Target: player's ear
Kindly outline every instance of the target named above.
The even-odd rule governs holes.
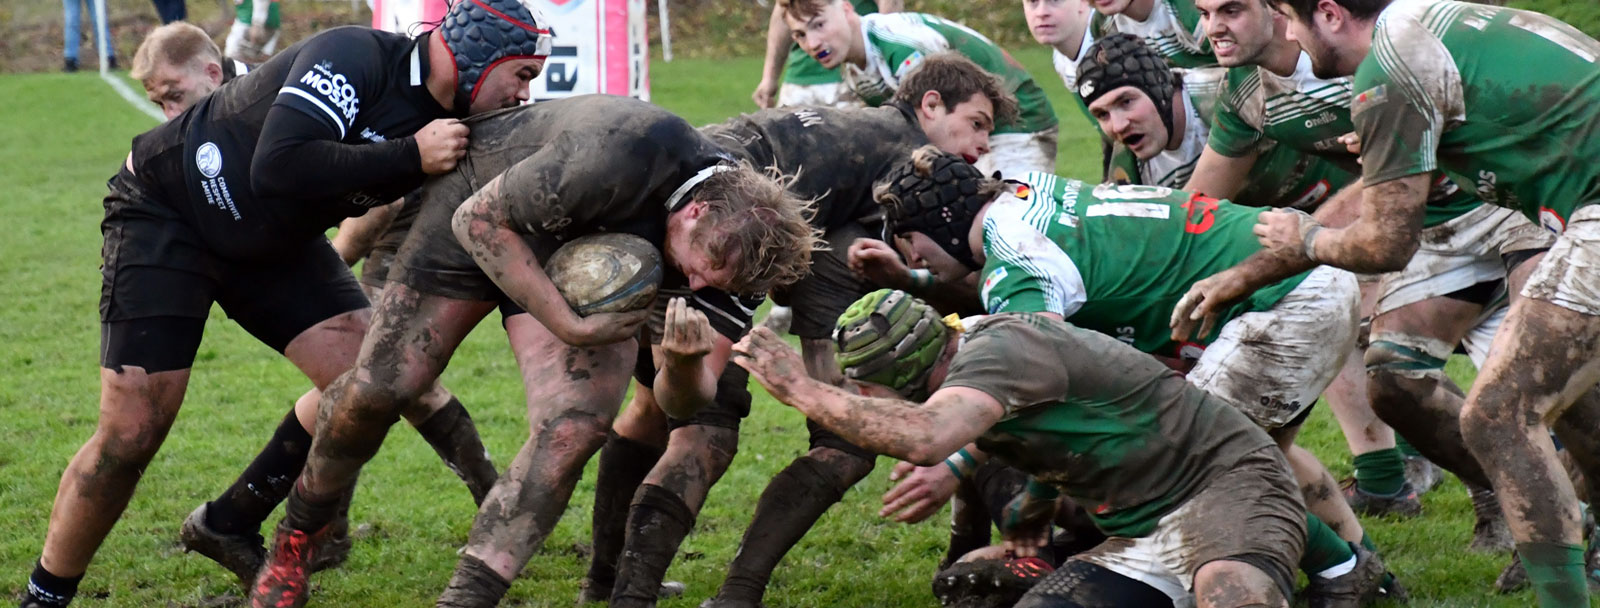
[[[925,92],[919,101],[919,110],[931,117],[936,116],[948,110],[945,105],[941,95],[937,90],[930,90]]]
[[[220,64],[213,62],[207,62],[204,67],[204,71],[207,78],[211,83],[213,87],[220,86],[223,80],[223,71]]]
[[[1338,31],[1344,22],[1342,8],[1335,0],[1319,0],[1312,14],[1308,16],[1308,22],[1314,25],[1317,14],[1321,14],[1328,25],[1330,31]]]

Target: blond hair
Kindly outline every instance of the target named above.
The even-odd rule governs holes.
[[[813,201],[801,199],[786,189],[793,177],[783,175],[775,169],[763,172],[743,161],[732,170],[715,173],[695,191],[694,199],[708,206],[695,231],[694,242],[703,243],[706,253],[732,271],[733,283],[724,287],[735,293],[757,295],[794,283],[808,274],[812,250],[825,249],[819,231],[809,224],[816,210]]]
[[[223,57],[215,42],[200,28],[190,23],[179,21],[160,26],[151,31],[136,50],[131,67],[130,76],[142,82],[152,77],[158,65],[186,66],[197,59],[209,60],[221,64]]]

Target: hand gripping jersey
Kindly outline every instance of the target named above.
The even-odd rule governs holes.
[[[825,232],[881,212],[872,197],[873,186],[896,164],[904,161],[912,151],[928,142],[909,109],[893,104],[878,108],[840,109],[807,106],[766,110],[740,116],[701,129],[712,141],[759,167],[773,167],[796,178],[788,189],[802,198],[815,199],[817,210],[811,224]]]
[[[1257,150],[1265,157],[1271,149],[1284,147],[1326,159],[1353,175],[1360,175],[1361,165],[1337,138],[1355,130],[1350,114],[1351,86],[1350,78],[1320,79],[1313,74],[1309,55],[1302,53],[1294,73],[1285,78],[1257,65],[1228,68],[1226,82],[1218,102],[1208,145],[1223,156],[1238,157]],[[1483,203],[1476,196],[1457,187],[1455,183],[1441,177],[1431,189],[1424,224],[1430,227],[1444,223],[1476,208]]]
[[[866,104],[874,106],[885,104],[893,95],[901,78],[920,63],[924,56],[947,50],[959,52],[990,73],[1000,77],[1019,102],[1020,112],[1015,122],[997,125],[993,133],[1032,133],[1048,129],[1058,123],[1046,96],[1025,69],[999,47],[977,32],[957,23],[936,16],[909,12],[863,16],[860,20],[866,48],[866,67],[860,68],[848,63],[844,68],[844,80]]]
[[[159,202],[175,208],[215,251],[228,258],[265,258],[285,246],[315,238],[342,219],[392,201],[420,185],[424,178],[416,145],[409,137],[428,122],[448,115],[425,88],[428,62],[426,45],[400,35],[359,27],[340,27],[320,33],[280,53],[267,63],[232,80],[177,118],[133,139],[134,171]]]
[[[1125,146],[1113,143],[1106,182],[1181,188],[1188,183],[1201,154],[1206,147],[1223,90],[1222,82],[1227,71],[1220,68],[1174,70],[1183,83],[1181,105],[1173,110],[1183,112],[1185,132],[1177,150],[1164,150],[1153,158],[1141,161]],[[1355,179],[1354,175],[1330,161],[1289,148],[1267,142],[1259,146],[1260,154],[1246,177],[1246,186],[1231,200],[1243,205],[1257,207],[1288,207],[1313,210],[1338,190]]]
[[[1156,360],[1103,335],[1033,314],[1004,314],[969,321],[942,388],[960,386],[982,391],[999,401],[1006,409],[1005,417],[977,438],[977,446],[1046,483],[1052,484],[1083,505],[1096,526],[1111,536],[1138,537],[1152,532],[1160,518],[1178,507],[1248,454],[1271,446],[1271,440],[1229,404],[1191,385]],[[1024,365],[1030,373],[1016,373]]]
[[[1162,187],[1101,185],[1093,186],[1048,174],[1029,173],[1016,194],[1002,194],[984,213],[983,248],[987,259],[981,274],[981,297],[988,312],[1055,312],[1077,325],[1113,336],[1146,353],[1176,357],[1182,345],[1171,340],[1168,322],[1173,307],[1193,283],[1231,267],[1261,248],[1252,231],[1261,210]],[[1214,339],[1221,325],[1241,313],[1268,309],[1302,281],[1304,273],[1265,287],[1224,311],[1212,335],[1198,337],[1193,344],[1203,347]]]
[[[1091,27],[1095,38],[1102,38],[1115,33],[1127,33],[1141,37],[1149,47],[1165,58],[1172,67],[1187,68],[1209,67],[1218,65],[1200,21],[1200,14],[1192,0],[1154,0],[1151,13],[1144,21],[1138,21],[1122,13],[1109,17],[1096,12]]]
[[[1356,129],[1363,136],[1363,179],[1370,184],[1440,169],[1459,184],[1470,185],[1484,201],[1515,209],[1549,229],[1560,233],[1574,210],[1600,199],[1600,77],[1600,42],[1551,17],[1532,12],[1457,2],[1419,2],[1408,0],[1392,3],[1377,19],[1371,50],[1354,75],[1351,107]]]

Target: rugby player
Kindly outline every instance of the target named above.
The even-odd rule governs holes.
[[[1089,185],[1044,174],[1029,174],[1017,183],[986,178],[956,158],[923,147],[889,177],[878,194],[897,247],[911,263],[943,276],[981,268],[982,300],[988,312],[1052,312],[1081,327],[1101,331],[1183,369],[1195,360],[1187,375],[1195,385],[1233,404],[1276,439],[1300,479],[1312,526],[1306,571],[1311,575],[1313,596],[1358,599],[1374,595],[1384,573],[1350,507],[1339,497],[1331,475],[1312,454],[1292,442],[1318,396],[1337,373],[1356,336],[1356,285],[1352,274],[1327,267],[1289,277],[1228,308],[1220,321],[1188,336],[1173,336],[1166,326],[1170,308],[1188,285],[1261,249],[1247,231],[1262,211],[1158,186]]]
[[[1087,0],[1023,0],[1024,18],[1035,41],[1052,48],[1052,66],[1082,112],[1088,117],[1087,109],[1077,91],[1077,65],[1085,56],[1089,47],[1095,42],[1090,26],[1095,13]]]
[[[783,15],[783,6],[774,2],[768,25],[762,77],[751,97],[759,109],[802,105],[846,107],[863,105],[844,84],[839,71],[825,68],[793,42]],[[856,14],[891,13],[903,10],[904,0],[849,0]]]
[[[230,57],[241,57],[254,61],[263,61],[274,53],[280,37],[280,0],[234,0],[235,8],[235,16],[224,44],[225,53]]]
[[[998,79],[958,53],[944,52],[931,55],[905,77],[893,100],[879,108],[794,107],[748,114],[700,129],[715,142],[746,161],[796,176],[788,191],[817,203],[811,225],[822,231],[829,250],[813,257],[810,274],[797,283],[773,292],[773,301],[791,305],[795,312],[792,330],[800,337],[810,373],[826,381],[839,382],[829,339],[833,321],[851,302],[873,288],[850,272],[844,258],[853,240],[879,234],[881,212],[870,196],[873,185],[913,149],[930,142],[954,154],[974,155],[986,145],[987,126],[1016,112],[1016,103]],[[739,422],[749,413],[748,377],[738,366],[723,368],[732,340],[720,338],[714,365],[721,375],[715,399],[690,418],[667,417],[653,399],[678,397],[649,391],[653,370],[636,374],[635,396],[617,422],[601,453],[593,526],[593,554],[580,601],[608,601],[615,606],[653,603],[666,570],[711,487],[727,468],[737,448]],[[843,493],[872,470],[876,457],[811,424],[810,451],[777,475],[759,501],[745,542],[716,601],[729,605],[758,604],[773,569],[786,552]],[[641,368],[648,367],[648,354],[641,352]]]
[[[1472,494],[1476,520],[1471,548],[1478,550],[1509,550],[1510,538],[1488,482],[1460,438],[1457,421],[1462,393],[1443,373],[1444,362],[1459,343],[1479,366],[1506,311],[1490,299],[1505,280],[1506,268],[1548,248],[1554,238],[1512,211],[1481,204],[1475,194],[1442,180],[1433,186],[1419,249],[1403,271],[1384,275],[1376,289],[1366,367],[1370,380],[1366,386],[1374,412],[1415,441],[1416,448],[1465,480]],[[1354,129],[1349,115],[1350,77],[1320,78],[1313,74],[1309,56],[1286,36],[1287,20],[1263,0],[1197,0],[1220,63],[1228,67],[1227,90],[1217,111],[1216,125],[1188,189],[1226,198],[1249,181],[1244,172],[1266,145],[1291,148],[1322,157],[1359,173],[1358,157],[1337,140]],[[1401,478],[1416,459],[1401,460],[1387,424],[1375,421],[1365,429],[1345,428],[1355,456],[1356,484],[1344,490],[1358,511],[1373,513],[1419,511],[1405,484],[1420,492],[1428,489]],[[1357,450],[1358,436],[1378,439]]]
[[[258,529],[273,508],[287,495],[288,483],[297,475],[310,441],[310,427],[300,420],[314,421],[319,391],[314,388],[296,402],[297,415],[284,418],[276,437],[223,495],[190,513],[179,533],[184,549],[207,556],[235,573],[246,585],[253,579],[266,553]],[[170,119],[237,76],[248,72],[249,65],[224,57],[204,31],[188,23],[176,22],[153,29],[135,53],[132,75],[142,81],[149,97],[164,109]],[[447,391],[438,387],[423,399],[421,408],[404,413],[446,465],[466,482],[476,502],[480,502],[498,476],[466,409]],[[361,216],[344,220],[331,244],[347,265],[368,256],[361,279],[362,290],[371,302],[381,290],[389,258],[414,216],[414,206],[395,220],[399,205],[391,204],[373,208]],[[336,534],[318,567],[328,567],[343,562],[350,545],[347,535]]]
[[[1195,0],[1088,0],[1100,16],[1092,22],[1093,36],[1098,39],[1120,32],[1137,36],[1175,67],[1190,68],[1216,66],[1217,61],[1205,36],[1199,13],[1195,6]]]
[[[432,387],[457,345],[482,318],[504,302],[516,308],[503,318],[529,395],[530,437],[481,507],[456,572],[437,603],[442,606],[493,606],[557,521],[588,458],[601,447],[634,369],[637,333],[650,310],[577,316],[538,265],[566,241],[592,233],[624,232],[641,236],[662,249],[667,286],[759,294],[795,281],[805,273],[816,238],[806,220],[808,205],[785,191],[781,180],[741,163],[676,116],[650,104],[624,97],[593,95],[542,103],[477,119],[461,170],[425,184],[418,218],[399,253],[356,365],[325,390],[309,459],[291,494],[267,562],[251,592],[252,606],[299,606],[307,602],[309,569],[335,517],[339,496],[349,488],[361,466],[374,455],[398,413]],[[688,382],[703,396],[716,381],[701,352],[685,361],[691,368],[659,375],[670,382]],[[668,325],[686,317],[683,300],[668,303]],[[707,318],[690,315],[699,330]],[[688,417],[693,409],[668,413]],[[695,338],[691,350],[707,343]]]
[[[66,606],[92,557],[127,504],[142,472],[159,448],[180,407],[194,357],[213,301],[260,341],[283,353],[320,388],[351,365],[368,317],[368,302],[322,233],[340,220],[414,189],[426,175],[450,171],[463,150],[465,130],[453,117],[514,104],[526,97],[527,82],[541,70],[550,39],[528,10],[511,0],[460,3],[452,14],[507,2],[500,14],[521,16],[521,34],[448,49],[441,36],[406,37],[359,27],[336,28],[313,36],[133,141],[133,150],[105,200],[102,304],[101,415],[95,435],[82,447],[64,473],[41,556],[22,606]],[[310,427],[311,420],[286,420],[284,427]]]
[[[734,347],[734,361],[749,370],[775,398],[869,450],[924,465],[937,465],[946,455],[972,442],[1033,476],[1006,537],[1011,549],[1026,556],[1044,544],[1057,492],[1091,508],[1090,517],[1111,539],[1077,556],[1035,586],[1017,606],[1154,606],[1171,605],[1288,607],[1295,561],[1305,543],[1304,507],[1282,456],[1269,437],[1223,399],[1191,385],[1153,359],[1104,334],[1074,327],[1050,312],[997,314],[975,319],[941,321],[932,308],[901,292],[882,290],[863,297],[838,320],[839,365],[860,387],[852,391],[805,377],[798,355],[774,333],[759,327]],[[1018,365],[1032,366],[1041,373],[1016,374]]]
[[[1189,181],[1208,137],[1223,70],[1212,68],[1172,70],[1140,38],[1127,34],[1114,34],[1093,43],[1087,57],[1079,63],[1079,81],[1091,115],[1114,143],[1105,164],[1112,170],[1104,177],[1107,182],[1180,188]],[[1259,155],[1246,176],[1246,185],[1229,200],[1248,206],[1288,207],[1309,210],[1318,207],[1338,188],[1355,179],[1353,175],[1327,161],[1283,147],[1268,147]]]
[[[1005,81],[1008,89],[1019,101],[1020,110],[1015,121],[995,125],[989,148],[980,157],[967,159],[988,173],[998,170],[1007,174],[1054,170],[1058,135],[1057,119],[1045,94],[1022,67],[1003,50],[978,33],[962,25],[935,16],[908,12],[860,16],[846,0],[778,0],[794,41],[824,67],[843,71],[844,80],[859,99],[873,107],[889,101],[902,78],[928,55],[949,49],[960,53]]]
[[[1590,390],[1599,378],[1595,364],[1600,308],[1593,299],[1596,201],[1600,196],[1600,178],[1589,150],[1600,122],[1599,42],[1560,21],[1538,13],[1457,2],[1389,2],[1382,0],[1273,0],[1289,19],[1288,35],[1308,53],[1312,74],[1322,79],[1352,74],[1351,119],[1361,143],[1362,199],[1360,219],[1344,229],[1326,228],[1295,215],[1264,213],[1257,228],[1266,249],[1232,269],[1196,284],[1173,311],[1176,333],[1257,287],[1320,263],[1366,272],[1400,270],[1418,249],[1437,172],[1473,187],[1482,200],[1517,210],[1559,235],[1549,252],[1518,263],[1507,272],[1516,297],[1460,413],[1461,435],[1495,489],[1542,607],[1587,605],[1580,503],[1557,458],[1549,432],[1551,423],[1563,444],[1591,480],[1595,478],[1597,401]]]
[[[206,33],[198,27],[186,22],[178,21],[152,29],[136,50],[130,72],[132,78],[141,81],[150,101],[162,109],[164,116],[169,120],[175,117],[226,82],[249,71],[250,66],[235,59],[225,57]]]

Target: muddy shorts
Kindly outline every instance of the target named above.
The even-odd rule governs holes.
[[[881,231],[881,221],[873,221],[872,226],[854,221],[829,231],[823,236],[830,250],[814,252],[809,274],[796,283],[772,293],[772,299],[777,305],[793,307],[793,317],[790,333],[804,339],[829,339],[839,316],[860,297],[876,289],[874,285],[856,276],[848,267],[848,247],[858,238],[877,238]]]
[[[360,280],[365,287],[381,291],[388,277],[394,259],[416,219],[421,202],[418,194],[414,192],[405,196],[400,208],[385,231],[377,240],[363,262]]]
[[[635,363],[634,380],[645,386],[652,386],[658,370],[649,346],[660,344],[663,336],[666,308],[672,297],[687,297],[689,305],[705,314],[714,331],[730,341],[739,341],[751,327],[755,309],[761,302],[755,298],[740,298],[723,291],[708,288],[693,292],[683,285],[667,285],[662,287],[652,305],[651,315],[646,324],[647,340],[640,340],[640,351]],[[673,429],[691,425],[702,425],[738,429],[741,420],[750,414],[751,398],[748,388],[748,372],[729,360],[718,380],[716,396],[712,403],[706,404],[691,417],[683,419],[669,418],[669,427]]]
[[[1091,563],[1154,587],[1173,599],[1175,606],[1194,606],[1192,594],[1195,573],[1206,564],[1220,559],[1245,562],[1270,575],[1286,598],[1291,597],[1296,566],[1305,545],[1305,508],[1299,490],[1280,451],[1274,447],[1251,452],[1175,510],[1162,517],[1151,534],[1137,538],[1112,537],[1094,548],[1070,558]],[[1039,585],[1041,593],[1053,588],[1047,580]]]
[[[1405,269],[1383,275],[1374,314],[1382,314],[1416,302],[1454,293],[1481,283],[1505,279],[1506,271],[1503,255],[1518,251],[1549,249],[1556,237],[1513,210],[1487,205],[1481,206],[1448,222],[1422,230],[1418,249]]]
[[[1548,302],[1590,316],[1600,316],[1600,204],[1589,204],[1576,210],[1550,250],[1531,274],[1521,292],[1522,296]]]
[[[1020,178],[1024,173],[1031,172],[1055,173],[1059,128],[1054,126],[1044,130],[1031,133],[1003,133],[990,135],[990,152],[980,157],[974,165],[985,175],[991,175],[998,170],[1005,178]]]
[[[104,201],[101,314],[102,328],[101,363],[103,367],[138,366],[152,372],[190,368],[213,303],[254,337],[281,353],[303,331],[334,316],[368,307],[367,299],[347,267],[324,237],[314,237],[266,261],[226,259],[214,253],[174,208],[159,203],[146,194],[132,174],[124,169],[108,183],[110,190]]]
[[[781,107],[810,105],[843,108],[862,107],[866,106],[858,99],[853,90],[841,81],[813,84],[794,84],[786,82],[780,85],[776,103]]]
[[[1309,409],[1338,372],[1355,343],[1359,326],[1359,298],[1356,277],[1347,271],[1320,265],[1271,309],[1244,313],[1223,326],[1217,339],[1207,347],[1187,377],[1191,384],[1232,403],[1260,427],[1270,430],[1290,425]]]

